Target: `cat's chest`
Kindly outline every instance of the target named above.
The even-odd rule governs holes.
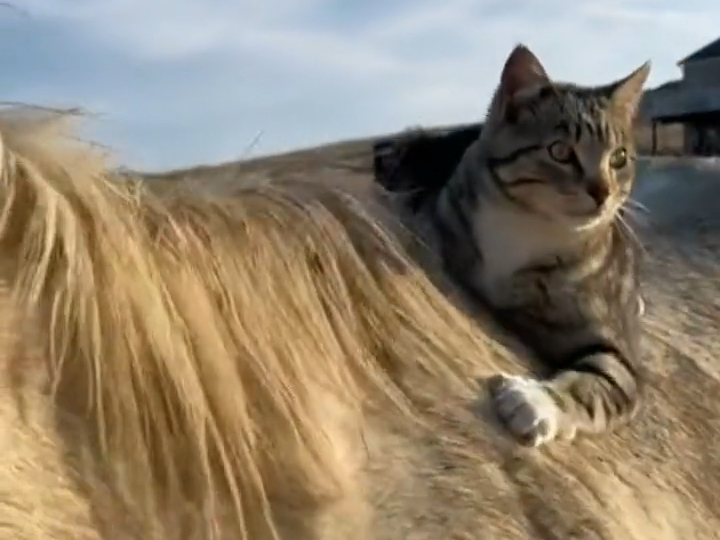
[[[477,214],[473,224],[475,240],[482,255],[482,261],[477,270],[478,274],[475,278],[476,283],[489,298],[504,294],[508,288],[515,285],[518,272],[532,266],[552,264],[573,245],[572,231],[563,231],[560,227],[535,216],[528,216],[522,213],[499,210],[491,208],[484,208]]]

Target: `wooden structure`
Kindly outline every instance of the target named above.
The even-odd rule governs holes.
[[[682,71],[682,79],[668,82],[647,93],[647,100],[643,105],[644,115],[652,122],[653,154],[657,147],[657,124],[681,123],[684,128],[684,151],[689,154],[704,155],[713,155],[720,154],[720,38],[678,61],[678,65]]]

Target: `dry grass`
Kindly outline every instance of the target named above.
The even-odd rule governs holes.
[[[173,182],[191,180],[196,181],[213,182],[235,177],[241,174],[267,174],[274,177],[296,176],[324,169],[327,170],[366,173],[372,169],[372,144],[377,139],[357,139],[265,157],[242,160],[213,165],[206,165],[157,173],[149,173],[144,175],[147,179]],[[658,155],[671,155],[675,156],[683,154],[683,129],[679,124],[658,126]],[[637,144],[642,154],[649,154],[651,147],[651,130],[649,126],[643,125],[637,129]]]
[[[146,179],[179,181],[191,179],[195,180],[218,181],[238,175],[268,174],[275,177],[291,174],[295,175],[326,168],[354,171],[370,171],[372,167],[372,139],[361,139],[342,142],[265,157],[248,159],[213,165],[205,165],[184,169],[171,170],[166,172],[145,174]]]

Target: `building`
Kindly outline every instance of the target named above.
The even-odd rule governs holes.
[[[705,155],[720,154],[720,38],[678,61],[678,65],[682,71],[682,78],[664,84],[648,93],[646,101],[643,105],[644,116],[652,121],[653,150],[656,146],[658,124],[681,123],[684,128],[684,149],[686,153]]]

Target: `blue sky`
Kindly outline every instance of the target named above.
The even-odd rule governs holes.
[[[650,86],[680,76],[676,61],[720,35],[720,2],[711,0],[387,0],[15,0],[21,10],[0,9],[0,64],[2,68],[2,100],[58,106],[82,106],[98,115],[91,123],[90,136],[113,148],[122,164],[146,170],[158,170],[267,154],[337,140],[385,133],[416,125],[438,125],[481,120],[504,59],[517,41],[530,45],[555,78],[585,83],[601,83],[623,76],[649,58],[653,63]]]

